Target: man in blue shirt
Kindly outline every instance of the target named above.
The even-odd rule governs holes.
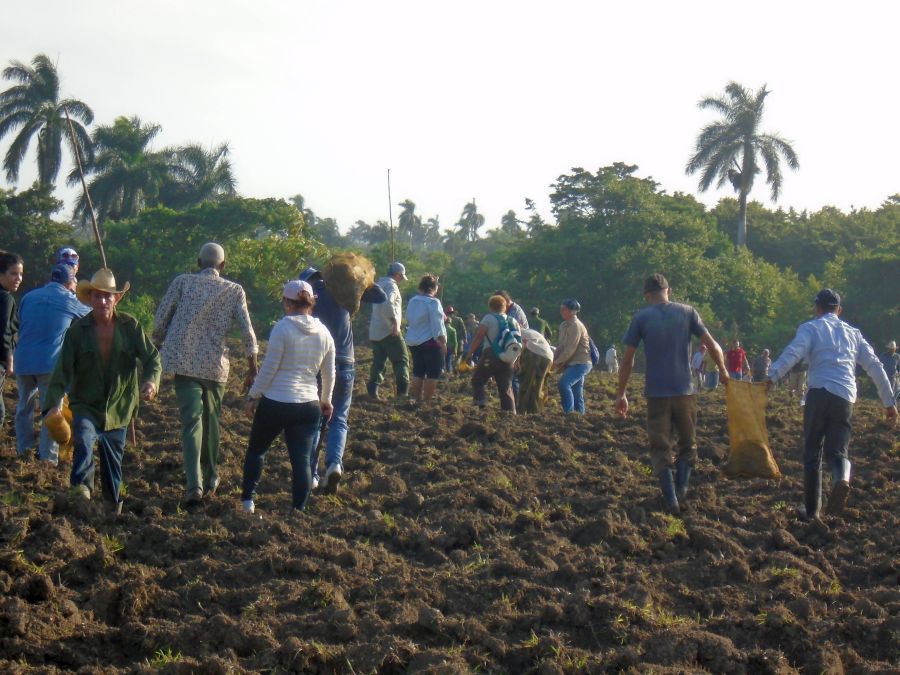
[[[647,400],[647,426],[653,470],[659,481],[667,509],[672,513],[680,512],[679,499],[684,500],[696,454],[695,438],[696,406],[690,366],[692,336],[697,336],[713,356],[723,381],[728,381],[722,350],[707,330],[695,309],[690,306],[669,301],[670,288],[665,277],[657,273],[649,276],[644,285],[644,296],[649,305],[635,314],[623,339],[626,346],[619,372],[618,391],[615,407],[619,415],[626,418],[629,405],[626,394],[626,387],[632,371],[637,348],[643,340],[646,360],[645,393]],[[677,461],[671,460],[675,429],[678,434]]]
[[[42,399],[46,390],[50,375],[61,350],[64,336],[72,321],[87,314],[91,308],[78,301],[75,295],[75,266],[62,263],[53,267],[49,283],[26,294],[21,301],[19,341],[15,353],[16,379],[19,396],[15,419],[17,454],[24,457],[34,445],[34,420],[35,402]],[[38,447],[38,459],[58,464],[58,445],[50,436],[46,427],[42,425]]]
[[[770,387],[790,371],[801,358],[808,362],[807,390],[803,421],[804,443],[804,518],[811,520],[819,518],[822,487],[821,470],[823,455],[832,473],[832,488],[826,510],[835,516],[842,512],[848,495],[851,465],[848,458],[852,409],[857,394],[855,371],[857,364],[863,367],[873,380],[886,410],[886,418],[892,425],[897,419],[897,410],[889,381],[880,361],[859,330],[841,320],[841,299],[837,292],[827,288],[819,292],[814,301],[816,318],[801,325],[794,339],[770,368],[767,383]]]
[[[335,382],[332,397],[333,412],[327,427],[325,458],[326,471],[320,486],[328,493],[334,493],[343,475],[343,466],[342,462],[348,430],[348,419],[355,376],[355,365],[351,314],[340,305],[327,288],[321,273],[312,266],[300,272],[299,278],[311,284],[317,298],[312,314],[325,324],[335,343]],[[372,285],[365,290],[361,298],[362,302],[377,304],[385,302],[388,297],[379,285]],[[318,463],[319,449],[317,435],[313,443],[314,450],[311,457],[313,488],[319,485]]]

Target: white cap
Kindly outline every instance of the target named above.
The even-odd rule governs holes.
[[[301,293],[306,292],[310,297],[314,297],[312,286],[308,282],[297,279],[292,279],[285,283],[283,290],[283,297],[293,300],[299,300]]]

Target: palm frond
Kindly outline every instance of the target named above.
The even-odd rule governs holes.
[[[7,151],[3,164],[8,182],[14,182],[18,179],[19,169],[27,151],[30,143],[31,137],[38,131],[39,123],[37,120],[30,120],[19,132],[14,139]]]

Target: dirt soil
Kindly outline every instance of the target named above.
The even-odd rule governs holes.
[[[587,380],[588,415],[563,417],[553,387],[547,413],[513,418],[499,413],[495,397],[486,413],[473,410],[464,377],[441,384],[441,401],[427,409],[366,399],[366,361],[359,370],[343,481],[336,495],[313,494],[306,514],[290,516],[289,463],[282,443],[275,444],[267,460],[255,516],[241,513],[238,488],[249,423],[242,415],[236,372],[224,404],[223,483],[218,494],[189,510],[179,506],[183,485],[177,414],[171,382],[140,414],[137,447],[126,448],[124,516],[115,520],[100,503],[67,496],[69,464],[57,468],[16,460],[9,421],[0,444],[0,672],[79,672],[533,673],[898,673],[900,665],[900,444],[875,401],[862,401],[856,406],[852,447],[855,477],[845,515],[806,525],[795,515],[801,499],[800,406],[779,388],[769,405],[772,446],[784,477],[781,481],[730,480],[721,472],[728,450],[723,391],[700,395],[699,454],[686,514],[665,516],[647,461],[643,400],[635,383],[633,416],[621,421],[612,412],[613,386],[609,375],[592,373]]]

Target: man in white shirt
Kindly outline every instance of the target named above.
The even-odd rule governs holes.
[[[609,373],[613,374],[617,374],[619,370],[619,367],[617,351],[615,345],[611,345],[605,355],[605,362]]]
[[[897,419],[897,410],[887,376],[880,361],[860,331],[840,319],[841,299],[837,292],[827,288],[820,291],[815,298],[816,319],[800,325],[794,339],[769,370],[767,383],[769,387],[786,375],[797,362],[804,358],[808,363],[808,388],[804,410],[804,465],[805,507],[803,515],[808,521],[819,517],[822,487],[821,469],[823,454],[832,474],[832,488],[826,510],[833,515],[841,514],[848,495],[851,464],[848,458],[852,408],[856,398],[855,366],[861,365],[873,380],[886,410],[886,420],[893,425]]]
[[[397,397],[402,398],[408,396],[409,384],[409,354],[400,329],[402,310],[402,299],[398,283],[407,280],[404,264],[395,261],[389,265],[387,275],[379,279],[377,283],[384,291],[387,296],[387,302],[374,304],[370,323],[369,336],[372,347],[373,357],[367,389],[369,396],[378,399],[378,388],[382,384],[387,361],[390,360],[393,367]]]

